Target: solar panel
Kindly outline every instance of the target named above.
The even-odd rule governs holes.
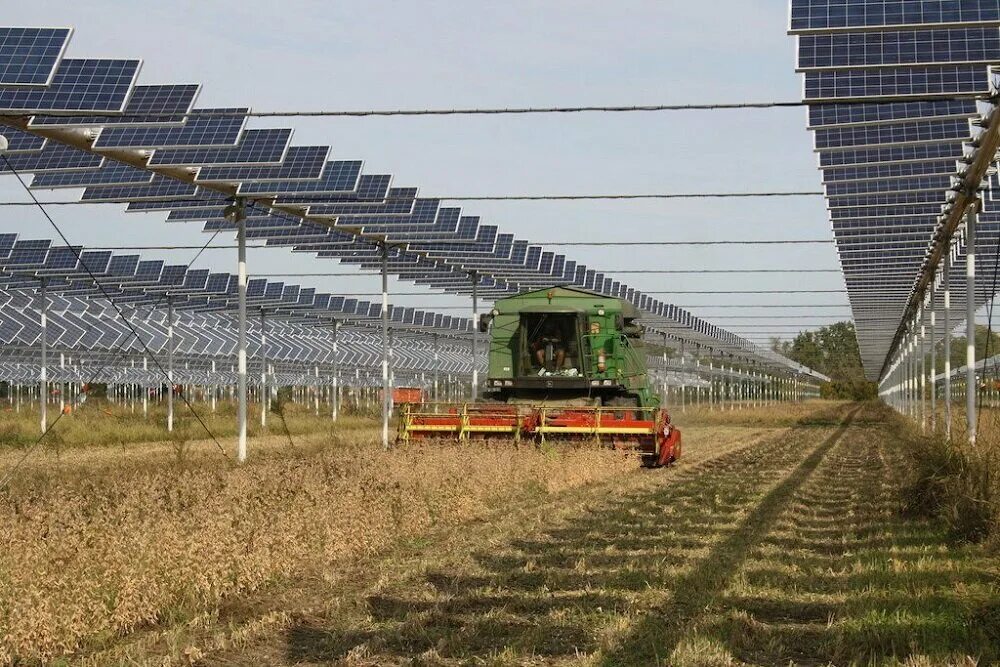
[[[182,125],[201,87],[195,83],[181,85],[135,85],[121,116],[35,116],[29,122],[29,127],[60,126],[112,126]]]
[[[70,28],[44,28],[2,27],[0,31],[0,86],[45,86],[50,84],[57,64],[61,59],[72,32]]]
[[[292,133],[292,129],[262,129],[258,130],[246,130],[235,147],[223,148],[156,149],[148,163],[149,167],[168,166],[238,165],[269,164],[279,165],[283,159]]]
[[[103,150],[127,148],[221,148],[235,146],[245,126],[247,108],[194,110],[182,127],[160,127],[156,128],[140,127],[110,127],[102,130],[93,145],[95,150]]]
[[[301,187],[291,191],[292,195],[282,195],[275,199],[276,203],[299,204],[318,204],[344,202],[367,201],[377,202],[385,200],[392,180],[392,175],[371,175],[367,174],[359,176],[356,191],[336,193],[322,191],[309,195],[308,184],[303,183]]]
[[[307,181],[267,180],[241,183],[238,188],[238,194],[245,195],[265,194],[270,195],[284,195],[294,193],[309,193],[313,195],[331,195],[356,192],[359,188],[359,179],[361,175],[362,161],[358,160],[351,161],[328,161],[318,179]]]
[[[883,148],[853,149],[842,151],[831,151],[819,153],[819,164],[821,168],[874,163],[890,163],[933,160],[942,158],[959,159],[963,154],[962,142],[957,141],[950,143],[940,143],[894,146]]]
[[[11,155],[7,158],[7,162],[0,164],[0,173],[9,173],[11,168],[19,172],[37,172],[51,170],[86,169],[92,169],[100,167],[104,161],[102,157],[59,144],[49,143],[43,150],[36,153],[27,153]]]
[[[181,199],[195,196],[198,190],[196,186],[168,177],[160,175],[156,175],[149,184],[88,187],[81,196],[82,201],[96,202],[101,201],[107,202],[120,201]]]
[[[823,183],[830,183],[847,181],[880,180],[927,175],[951,175],[957,172],[956,162],[952,159],[923,162],[895,163],[880,163],[858,166],[827,168],[822,171]]]
[[[41,173],[34,176],[30,187],[47,189],[60,188],[70,188],[103,185],[120,185],[148,183],[152,180],[154,173],[124,164],[115,162],[108,162],[103,166],[97,169],[74,171],[56,171]]]
[[[1000,28],[977,26],[959,28],[888,31],[844,32],[801,36],[798,41],[798,71],[804,71],[811,69],[970,63],[988,63],[1000,61]]]
[[[316,180],[321,176],[330,151],[330,146],[290,146],[282,163],[276,166],[247,166],[203,167],[199,171],[195,181],[206,182],[235,182],[289,180]]]
[[[982,23],[1000,24],[1000,9],[995,0],[796,0],[791,7],[791,32],[852,28],[966,24]]]
[[[892,98],[944,96],[984,96],[990,93],[988,72],[985,67],[972,65],[941,66],[922,67],[862,69],[824,71],[812,71],[805,74],[805,97],[807,101],[820,102],[879,97]]]
[[[9,114],[35,114],[53,112],[94,112],[117,113],[123,109],[140,67],[140,60],[97,59],[63,59],[57,68],[51,84],[44,88],[0,87],[0,111]]]
[[[816,150],[841,149],[874,146],[886,146],[900,144],[951,142],[968,138],[970,133],[969,119],[962,118],[912,122],[889,125],[868,125],[830,128],[817,130],[814,134]]]
[[[884,124],[941,118],[971,117],[977,114],[976,102],[972,100],[947,100],[899,102],[880,104],[828,104],[810,105],[809,110],[809,130],[833,126]]]
[[[12,127],[0,124],[0,135],[4,136],[8,141],[8,147],[4,154],[10,155],[23,152],[34,152],[42,150],[48,141],[45,138],[36,136]]]
[[[436,209],[439,200],[416,200],[417,188],[392,188],[387,192],[385,201],[368,203],[360,202],[351,202],[317,205],[309,206],[307,215],[318,217],[374,216],[391,215],[408,215],[416,213],[415,207],[421,201],[421,211],[430,209],[432,205]],[[422,202],[434,202],[425,204]],[[354,220],[349,224],[355,224]]]

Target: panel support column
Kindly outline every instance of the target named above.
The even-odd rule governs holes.
[[[173,373],[174,332],[173,301],[172,297],[169,293],[166,295],[167,307],[167,418],[167,431],[172,433],[174,424]]]
[[[382,298],[381,319],[382,353],[381,367],[382,373],[382,445],[385,450],[389,450],[389,413],[391,400],[388,361],[389,350],[388,329],[389,306],[388,299],[388,246],[384,242],[380,245],[381,253],[381,278]]]
[[[944,402],[945,412],[944,417],[946,438],[950,441],[952,430],[952,389],[951,366],[951,323],[950,318],[951,300],[950,279],[951,271],[951,253],[950,247],[944,258],[944,290],[943,294],[944,338],[943,354],[944,358]]]
[[[332,325],[332,349],[333,353],[332,358],[332,418],[333,422],[338,419],[339,407],[339,376],[338,353],[338,333],[339,325],[337,320],[333,320]]]
[[[968,440],[973,447],[976,443],[976,367],[975,332],[976,292],[975,269],[976,245],[976,204],[972,204],[967,212],[966,233],[966,260],[967,264],[966,311],[967,363],[966,376],[966,417]]]
[[[237,233],[238,257],[238,381],[237,411],[238,431],[237,460],[240,464],[245,462],[247,457],[247,410],[248,406],[247,381],[247,282],[245,201],[238,198],[227,210],[227,216],[236,223]]]
[[[260,313],[260,357],[261,361],[260,380],[261,422],[262,428],[266,427],[269,402],[267,383],[267,364],[266,349],[265,310],[261,306]]]
[[[471,400],[473,402],[477,401],[479,388],[478,365],[479,321],[478,306],[478,284],[481,276],[476,272],[470,273],[472,285],[472,347],[471,351],[472,365]]]
[[[41,359],[39,381],[40,427],[42,435],[48,430],[47,411],[47,307],[46,289],[47,282],[44,277],[40,282],[38,297],[39,301],[40,323],[40,355]]]

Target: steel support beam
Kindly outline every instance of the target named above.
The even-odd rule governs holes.
[[[967,266],[966,307],[967,364],[966,375],[966,417],[968,440],[970,444],[974,446],[976,442],[976,363],[975,334],[976,290],[975,269],[976,247],[976,204],[969,206],[967,214],[966,239],[966,262]]]

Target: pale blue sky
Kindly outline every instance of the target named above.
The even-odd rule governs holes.
[[[12,25],[68,25],[77,28],[68,50],[72,57],[142,57],[141,83],[203,83],[199,106],[252,106],[258,110],[629,104],[798,99],[801,83],[794,71],[794,39],[786,35],[787,4],[780,0],[716,0],[708,11],[698,2],[394,2],[375,0],[359,3],[187,1],[149,2],[48,0],[43,3],[6,3],[3,22]],[[803,109],[723,112],[472,117],[254,120],[250,126],[293,126],[295,144],[330,144],[335,158],[364,159],[366,173],[394,173],[396,186],[418,186],[422,195],[777,190],[818,190],[820,181]],[[468,202],[464,210],[532,241],[763,238],[829,238],[831,234],[822,198],[811,199],[544,203]],[[839,267],[833,246],[577,248],[555,249],[598,269],[641,268]],[[124,215],[120,206],[54,208],[51,212],[74,243],[110,245],[205,242],[199,226],[166,225],[163,215]],[[620,276],[642,290],[741,289],[842,289],[839,274],[776,275]],[[251,251],[251,271],[337,271],[338,264],[278,249]],[[810,323],[846,317],[847,309],[742,311],[692,307],[692,311],[734,331],[765,321],[723,319],[735,315],[805,315]],[[663,298],[679,304],[779,303],[846,304],[844,295],[680,296]],[[37,211],[3,208],[0,228],[40,237],[54,236]],[[374,277],[299,280],[333,292],[375,291]],[[394,299],[405,305],[465,307],[468,300],[438,297]],[[197,265],[232,270],[235,257],[217,250]],[[11,179],[0,179],[0,200],[24,199]],[[192,252],[161,254],[176,263],[187,263]],[[62,200],[69,190],[45,195]]]

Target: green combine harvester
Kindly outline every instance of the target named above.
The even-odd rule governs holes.
[[[486,391],[482,401],[468,404],[432,404],[404,406],[400,426],[400,439],[424,438],[473,439],[497,438],[536,441],[578,441],[639,450],[646,466],[665,466],[680,457],[681,434],[673,425],[657,394],[650,389],[637,307],[627,301],[573,288],[553,287],[500,300],[479,321],[480,331],[491,333]]]

